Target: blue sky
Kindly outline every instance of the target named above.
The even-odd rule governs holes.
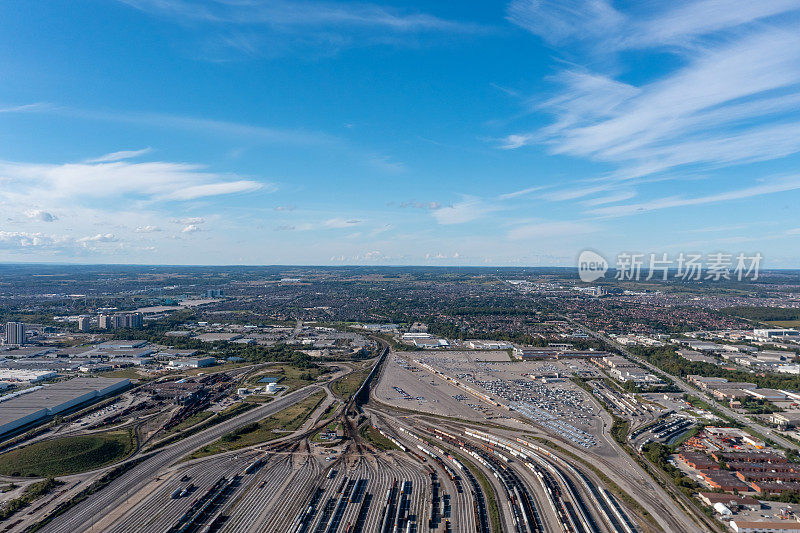
[[[572,265],[581,249],[592,248],[610,257],[619,252],[761,252],[767,267],[800,267],[800,0],[724,0],[610,2],[606,0],[513,0],[509,2],[337,2],[278,0],[77,0],[69,2],[6,0],[0,12],[0,261],[33,261],[186,264],[279,264]]]

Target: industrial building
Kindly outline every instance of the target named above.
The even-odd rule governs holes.
[[[57,372],[50,369],[43,370],[11,368],[0,368],[0,380],[9,381],[28,382],[33,383],[57,377]]]
[[[195,368],[206,367],[214,365],[216,361],[214,357],[202,357],[200,358],[191,358],[172,360],[168,363],[170,367],[181,368]]]
[[[800,334],[797,330],[791,329],[779,328],[781,329],[754,329],[752,334],[756,337],[769,339],[778,338],[800,338]]]
[[[127,379],[95,378],[78,378],[40,387],[30,393],[17,395],[4,401],[0,402],[0,435],[6,435],[19,429],[42,421],[48,417],[63,413],[75,408],[87,405],[95,402],[102,398],[123,391],[131,382]]]

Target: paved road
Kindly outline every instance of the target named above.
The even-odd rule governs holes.
[[[670,374],[638,356],[633,354],[610,338],[591,330],[584,325],[574,321],[569,320],[596,338],[602,340],[620,350],[625,356],[639,364],[651,370],[665,375],[672,379],[681,390],[689,394],[701,397],[707,401],[719,411],[731,418],[742,424],[750,427],[773,440],[779,444],[787,448],[800,451],[800,447],[784,438],[778,434],[772,429],[752,421],[744,415],[716,402],[709,394],[692,387],[680,378]]]
[[[82,502],[54,520],[42,529],[43,532],[67,533],[90,531],[95,523],[124,503],[128,494],[133,494],[169,466],[195,449],[213,441],[236,428],[271,415],[307,397],[315,391],[322,390],[317,385],[312,385],[288,394],[270,403],[253,409],[235,418],[226,421],[169,446],[118,478],[102,490],[90,496]]]
[[[295,327],[290,335],[286,341],[287,344],[291,344],[301,332],[303,327],[303,320],[298,319],[296,323]]]

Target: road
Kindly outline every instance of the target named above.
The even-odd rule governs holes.
[[[296,323],[295,327],[290,335],[286,340],[286,344],[291,344],[297,337],[301,333],[303,326],[303,320],[298,319]]]
[[[566,319],[596,338],[616,348],[624,355],[638,364],[651,370],[667,376],[685,393],[701,397],[722,413],[741,424],[752,428],[786,448],[800,451],[800,447],[779,435],[772,429],[752,421],[744,415],[716,402],[710,395],[691,386],[680,378],[670,374],[627,350],[612,339],[588,328],[584,325],[568,318]]]
[[[260,420],[304,399],[321,388],[315,385],[311,385],[286,395],[268,404],[253,409],[239,416],[221,423],[165,448],[113,481],[109,485],[77,505],[45,526],[41,531],[57,533],[68,533],[91,530],[95,523],[124,503],[127,494],[134,494],[165,469],[192,451],[243,425]]]

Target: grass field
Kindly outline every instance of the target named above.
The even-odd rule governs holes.
[[[138,379],[142,379],[143,375],[139,373],[136,368],[124,368],[122,369],[103,372],[99,372],[97,375],[101,377],[119,378]]]
[[[117,430],[97,434],[62,438],[38,442],[0,455],[0,475],[39,477],[61,476],[87,471],[116,462],[125,458],[133,451],[135,444],[133,435],[128,430]]]
[[[258,422],[246,425],[223,436],[215,442],[201,448],[190,455],[187,459],[199,458],[234,450],[280,438],[283,434],[295,431],[300,428],[326,396],[324,392],[318,392],[299,402],[281,411]]]
[[[786,328],[796,328],[800,327],[800,320],[790,320],[786,321],[771,321],[767,323],[772,326]]]

